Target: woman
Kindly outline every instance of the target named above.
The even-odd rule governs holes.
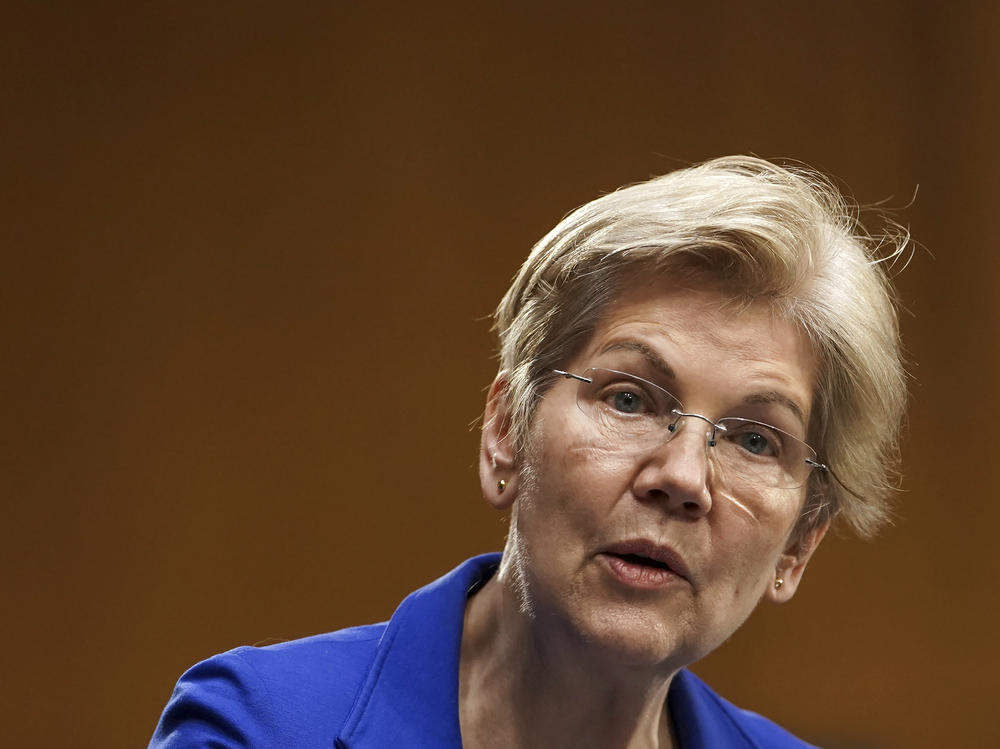
[[[240,648],[197,665],[182,677],[156,731],[151,746],[438,747],[800,747],[806,745],[766,719],[731,706],[685,669],[730,637],[762,599],[780,603],[793,597],[810,558],[834,519],[869,537],[883,524],[905,392],[891,288],[875,254],[883,245],[862,234],[835,189],[814,173],[734,156],[686,169],[604,196],[569,215],[536,245],[496,311],[501,363],[486,404],[480,459],[481,488],[488,503],[512,514],[505,551],[473,559],[404,600],[390,621],[265,648]]]

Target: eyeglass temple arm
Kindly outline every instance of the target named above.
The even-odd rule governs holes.
[[[589,378],[563,370],[554,369],[553,372],[563,377],[573,379],[590,384],[594,381],[590,378]]]
[[[828,466],[812,459],[806,458],[805,463],[823,472],[828,472]]]

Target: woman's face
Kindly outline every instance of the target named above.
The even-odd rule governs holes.
[[[687,416],[674,436],[639,450],[615,442],[578,404],[579,381],[559,377],[538,404],[513,492],[515,507],[504,567],[536,622],[632,665],[675,669],[694,662],[721,644],[740,626],[764,595],[781,602],[791,596],[824,527],[796,546],[790,540],[804,503],[804,489],[741,488],[736,492],[719,478],[706,450],[707,422]],[[742,310],[724,309],[720,292],[679,290],[658,282],[612,307],[567,371],[581,373],[592,367],[624,371],[658,384],[682,401],[684,412],[701,414],[715,421],[732,416],[797,426],[806,435],[816,373],[815,356],[801,332],[760,303]],[[628,397],[608,396],[601,402],[626,411],[634,407]]]

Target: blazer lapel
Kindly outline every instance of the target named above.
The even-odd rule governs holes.
[[[408,596],[390,619],[363,687],[336,745],[344,749],[384,749],[388,747],[462,749],[458,712],[458,670],[465,605],[469,591],[493,574],[500,559],[499,553],[472,558],[442,578]]]

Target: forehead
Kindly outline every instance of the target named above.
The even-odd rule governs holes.
[[[686,288],[662,279],[625,291],[620,299],[609,307],[579,357],[579,365],[594,366],[600,358],[642,362],[657,358],[668,366],[668,377],[697,392],[712,388],[719,394],[749,395],[756,391],[777,391],[800,403],[804,415],[808,417],[817,371],[817,357],[805,333],[766,301],[736,305],[722,290],[710,288]]]

